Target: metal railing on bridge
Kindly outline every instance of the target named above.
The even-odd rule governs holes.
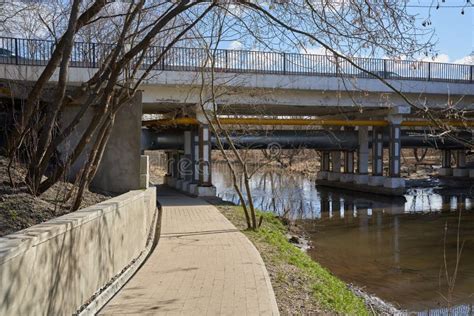
[[[289,53],[235,50],[218,49],[213,51],[215,71],[235,73],[251,73],[293,75],[324,76],[339,76],[361,78],[370,78],[374,76],[357,68],[346,60],[330,55],[324,55]],[[391,79],[474,83],[474,65],[404,60],[383,59],[354,57],[350,60],[360,67],[382,78]],[[0,37],[0,64],[30,65],[37,66],[46,65],[54,49],[55,41]],[[187,71],[210,70],[210,55],[208,50],[200,48],[191,48],[173,47],[166,53],[161,61],[152,67],[156,70]],[[87,68],[98,68],[114,45],[98,43],[76,42],[73,48],[70,67]],[[162,47],[153,46],[149,48],[143,61],[141,67],[146,68],[154,63],[163,51]]]

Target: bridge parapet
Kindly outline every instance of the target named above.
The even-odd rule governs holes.
[[[289,75],[320,76],[360,78],[379,78],[395,80],[412,80],[467,83],[474,83],[474,66],[470,65],[409,60],[353,57],[346,59],[332,55],[324,55],[293,53],[238,50],[218,49],[213,51],[213,63],[210,62],[209,51],[202,48],[173,47],[167,50],[163,47],[150,47],[140,66],[144,69],[150,68],[161,71],[209,71],[211,63],[215,72],[248,73]],[[0,63],[5,64],[36,66],[45,66],[50,58],[55,46],[55,41],[0,37],[0,47],[3,51],[0,55]],[[76,42],[73,47],[70,66],[77,68],[99,68],[114,45],[113,44],[84,42]]]

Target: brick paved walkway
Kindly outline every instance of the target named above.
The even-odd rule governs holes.
[[[101,315],[120,314],[142,314],[221,315],[278,315],[278,310],[268,274],[260,255],[251,242],[214,207],[201,200],[188,197],[170,190],[161,189],[158,194],[158,198],[163,207],[161,238],[158,245],[150,257],[137,273],[101,311]]]

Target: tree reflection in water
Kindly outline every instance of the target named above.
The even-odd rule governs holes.
[[[453,297],[453,307],[451,314],[467,315],[471,313],[474,296],[474,215],[469,187],[463,190],[449,190],[432,187],[413,187],[403,198],[388,198],[380,195],[338,191],[321,187],[316,188],[313,180],[298,174],[289,173],[282,169],[268,168],[256,171],[251,182],[256,207],[262,210],[269,211],[281,216],[285,215],[303,224],[315,247],[308,253],[316,260],[347,282],[354,283],[384,299],[397,304],[402,308],[427,314],[441,315],[447,314],[446,305],[440,294],[446,292],[447,284],[440,274],[443,264],[443,237],[445,223],[450,227],[446,241],[448,266],[453,267],[456,259],[456,231],[458,212],[462,211],[462,226],[460,232],[462,239],[465,243]],[[225,166],[214,164],[214,180],[219,196],[234,203],[238,201],[228,181]]]

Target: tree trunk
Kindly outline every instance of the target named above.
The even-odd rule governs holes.
[[[88,159],[84,168],[80,175],[80,180],[78,186],[78,191],[75,197],[75,200],[72,206],[73,211],[77,210],[80,206],[82,201],[84,192],[88,188],[94,177],[97,171],[97,169],[102,157],[114,123],[115,114],[109,114],[107,118],[103,123],[97,135],[94,145],[91,149]]]

